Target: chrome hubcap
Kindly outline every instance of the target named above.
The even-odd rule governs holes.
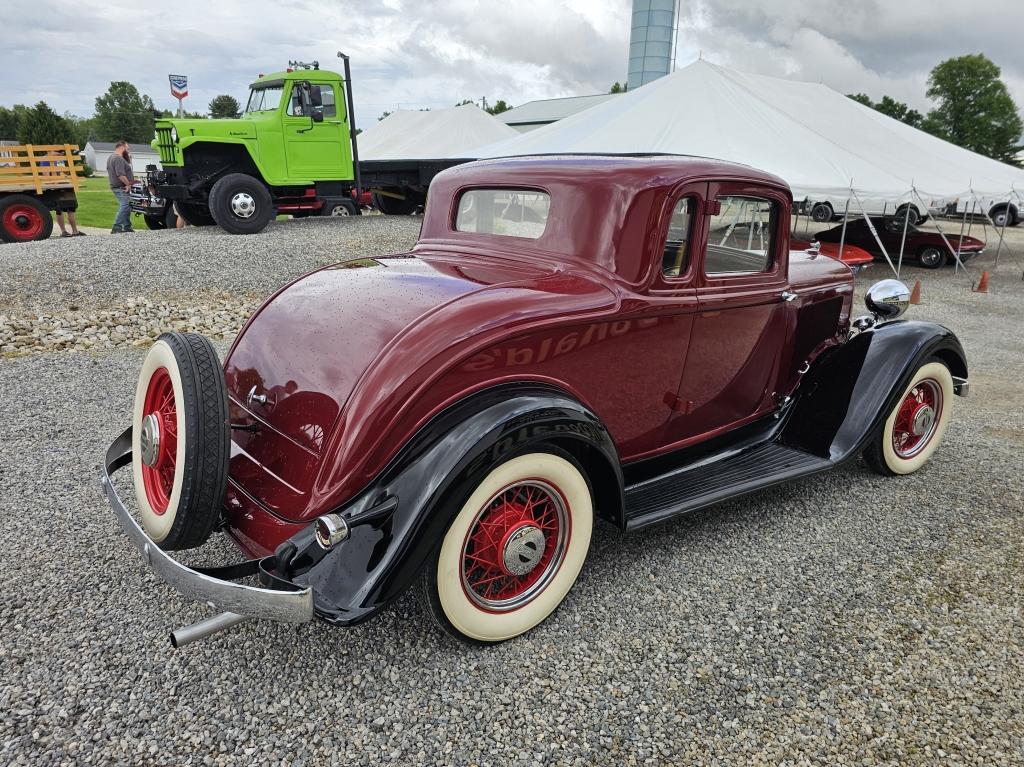
[[[508,573],[515,576],[522,576],[531,572],[540,563],[546,548],[546,540],[542,531],[537,527],[530,525],[524,525],[511,533],[508,537],[503,548],[502,558],[504,566]]]
[[[241,218],[250,218],[255,212],[256,207],[254,199],[251,195],[245,192],[239,192],[232,197],[230,203],[232,211],[235,215]]]
[[[927,405],[923,405],[918,409],[913,418],[912,427],[912,431],[914,435],[919,437],[928,433],[933,425],[935,417],[935,413],[933,408]]]
[[[349,216],[350,214],[349,210],[346,206],[340,205],[333,208],[331,212],[331,217],[342,216]]]
[[[152,467],[157,463],[160,445],[160,431],[159,420],[156,414],[151,413],[143,418],[140,435],[140,456],[144,465]]]

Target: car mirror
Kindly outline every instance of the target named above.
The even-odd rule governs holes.
[[[322,123],[324,120],[324,115],[322,107],[317,106],[312,109],[311,118],[314,123]]]
[[[320,86],[312,86],[309,90],[309,97],[311,106],[316,107],[322,107],[322,98]]]

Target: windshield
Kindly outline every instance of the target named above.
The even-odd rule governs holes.
[[[281,84],[259,87],[251,89],[249,100],[246,108],[246,112],[273,111],[277,109],[280,103],[284,88],[282,83]]]

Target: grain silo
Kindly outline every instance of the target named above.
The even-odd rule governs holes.
[[[678,0],[633,0],[628,73],[628,89],[632,90],[669,73],[673,62],[676,24],[676,11]]]

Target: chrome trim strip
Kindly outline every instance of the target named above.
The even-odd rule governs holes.
[[[312,588],[290,591],[261,588],[219,579],[193,570],[175,560],[157,546],[125,508],[111,481],[111,474],[131,463],[131,428],[129,427],[111,445],[107,452],[101,479],[105,493],[122,529],[136,548],[141,552],[143,559],[161,579],[184,596],[195,601],[206,602],[218,609],[244,616],[293,623],[309,622],[314,616]]]
[[[953,386],[954,394],[961,397],[967,397],[969,393],[969,379],[956,376],[952,376],[954,385]]]

